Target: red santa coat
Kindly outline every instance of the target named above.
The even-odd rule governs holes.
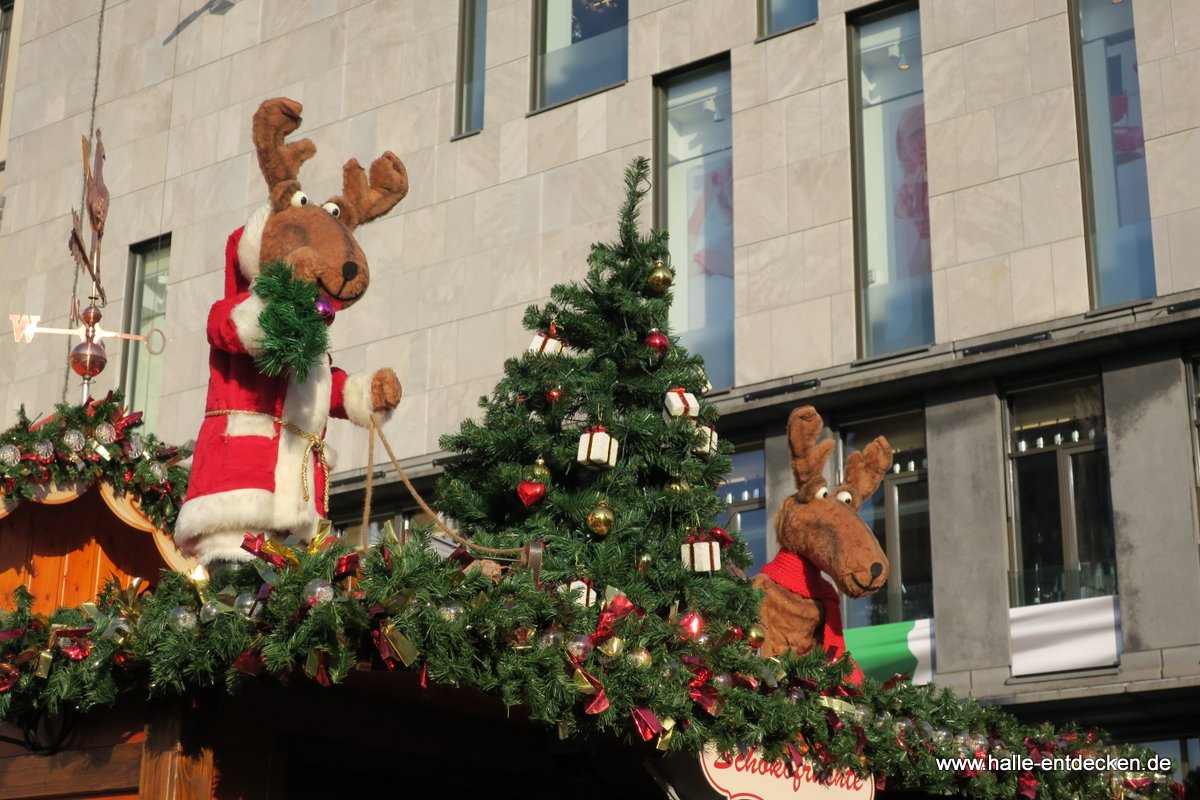
[[[259,272],[258,253],[268,208],[264,208],[229,238],[226,250],[225,296],[211,307],[207,327],[210,378],[204,418],[197,440],[186,498],[176,523],[175,538],[181,549],[207,563],[217,560],[244,560],[251,556],[240,548],[246,532],[268,531],[309,540],[328,511],[324,508],[325,472],[321,464],[321,451],[332,468],[332,453],[322,445],[328,416],[347,418],[363,427],[369,426],[371,373],[348,375],[325,360],[313,366],[303,384],[288,375],[268,378],[253,363],[262,331],[257,322],[264,302],[249,290],[249,281]]]

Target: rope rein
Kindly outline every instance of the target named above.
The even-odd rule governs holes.
[[[373,486],[374,448],[374,440],[377,435],[397,473],[407,489],[423,511],[430,517],[441,532],[468,550],[490,555],[514,557],[519,559],[526,554],[526,548],[494,548],[477,544],[448,527],[426,502],[414,486],[398,461],[385,435],[372,414],[370,421],[368,452],[364,498],[363,529],[365,533],[369,523]]]

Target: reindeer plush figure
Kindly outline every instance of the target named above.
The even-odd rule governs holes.
[[[892,450],[884,437],[878,437],[862,451],[852,453],[847,459],[844,482],[831,492],[822,473],[834,440],[818,441],[824,423],[813,407],[807,406],[792,410],[788,424],[791,466],[798,491],[784,501],[776,518],[776,533],[780,551],[753,581],[765,593],[760,612],[766,635],[762,654],[769,657],[790,650],[800,653],[817,646],[832,649],[834,658],[845,652],[838,593],[820,573],[830,576],[842,592],[853,598],[875,593],[887,580],[890,566],[872,531],[856,513],[864,501],[874,493],[892,462]],[[850,677],[854,683],[862,682],[862,674],[856,664]]]
[[[204,563],[237,561],[252,558],[242,547],[246,534],[294,535],[308,542],[327,513],[327,487],[331,456],[323,441],[328,416],[346,418],[363,428],[382,421],[399,402],[402,387],[391,369],[351,375],[333,366],[322,351],[302,377],[294,369],[271,377],[256,362],[264,347],[263,313],[269,304],[254,289],[264,267],[281,261],[292,273],[286,280],[298,279],[319,287],[315,306],[300,318],[328,324],[337,311],[355,303],[368,288],[368,263],[354,236],[355,228],[385,214],[404,197],[409,186],[405,166],[391,151],[374,160],[368,175],[354,158],[344,164],[343,194],[321,204],[310,202],[298,182],[299,167],[316,152],[309,138],[285,144],[285,137],[300,127],[302,104],[284,97],[264,101],[253,117],[252,137],[270,200],[229,237],[226,249],[225,296],[212,306],[207,324],[210,376],[205,418],[198,436],[188,491],[174,530],[178,545]]]

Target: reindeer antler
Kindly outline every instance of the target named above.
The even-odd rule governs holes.
[[[846,460],[844,483],[850,490],[855,499],[855,507],[875,492],[892,463],[893,452],[886,438],[879,436],[862,450],[851,453]]]
[[[406,196],[409,185],[406,169],[402,161],[391,151],[387,151],[371,164],[369,184],[366,173],[358,161],[352,157],[343,168],[343,197],[333,198],[344,210],[342,221],[351,230],[360,225],[371,221],[385,214]]]
[[[295,131],[301,123],[302,103],[286,98],[274,98],[264,102],[254,114],[252,128],[252,138],[257,152],[260,169],[267,184],[273,208],[277,211],[285,207],[290,201],[292,194],[301,188],[297,178],[301,165],[315,154],[316,148],[312,141],[306,138],[285,145],[285,137]]]
[[[834,445],[833,440],[818,442],[824,421],[812,406],[805,406],[793,410],[789,416],[788,429],[789,442],[791,453],[791,466],[800,498],[802,502],[810,501],[818,489],[825,485],[823,473],[825,464]]]

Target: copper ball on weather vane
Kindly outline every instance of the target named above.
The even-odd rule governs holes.
[[[107,358],[104,346],[98,343],[85,341],[73,348],[70,355],[70,365],[74,372],[84,378],[92,378],[99,374],[104,368],[107,362]]]
[[[102,312],[100,308],[93,304],[85,308],[81,313],[80,317],[84,324],[90,326],[95,326],[102,320]]]

